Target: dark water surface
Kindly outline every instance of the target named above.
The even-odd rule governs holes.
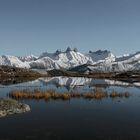
[[[77,78],[55,77],[57,78],[45,79],[41,78],[41,79],[31,82],[13,85],[3,86],[5,85],[0,85],[0,97],[7,97],[8,91],[15,89],[35,89],[35,88],[43,90],[49,89],[53,89],[62,92],[67,90],[70,91],[79,91],[83,92],[88,91],[92,91],[97,85],[101,87],[104,91],[110,92],[114,90],[119,92],[123,92],[127,91],[132,95],[128,98],[105,98],[101,100],[87,100],[80,98],[77,99],[75,98],[68,101],[56,100],[51,100],[47,101],[41,100],[22,100],[22,102],[29,104],[31,108],[31,112],[20,114],[8,116],[0,119],[0,140],[79,140],[118,140],[140,140],[140,84],[138,83],[131,84],[122,82],[106,80],[98,80],[81,78]]]

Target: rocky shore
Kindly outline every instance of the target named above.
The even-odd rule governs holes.
[[[20,103],[17,101],[12,99],[8,99],[0,98],[0,117],[2,117],[13,114],[17,114],[26,112],[30,111],[30,109],[29,105],[21,103]]]

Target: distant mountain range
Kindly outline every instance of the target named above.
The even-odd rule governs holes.
[[[36,69],[44,69],[48,70],[57,69],[75,69],[76,71],[88,73],[89,71],[104,72],[112,72],[129,71],[140,70],[140,52],[137,52],[133,54],[130,54],[117,57],[109,51],[107,50],[101,51],[103,50],[99,50],[95,52],[89,51],[89,53],[84,54],[80,53],[77,49],[72,49],[68,47],[65,51],[61,52],[63,51],[58,50],[54,53],[50,53],[46,52],[42,53],[39,57],[33,55],[24,57],[20,57],[5,55],[0,56],[0,65],[6,65],[16,67]]]

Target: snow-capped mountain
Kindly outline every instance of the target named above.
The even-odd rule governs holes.
[[[73,69],[74,71],[85,72],[87,72],[85,73],[97,71],[95,72],[110,72],[115,71],[113,72],[125,71],[140,70],[140,52],[138,52],[134,54],[130,54],[117,57],[109,51],[105,50],[103,51],[99,50],[95,52],[89,51],[89,53],[88,54],[84,54],[80,53],[77,49],[72,49],[68,47],[66,51],[62,51],[58,50],[54,53],[50,53],[46,52],[42,53],[39,57],[37,57],[33,55],[25,57],[21,57],[11,56],[6,55],[0,56],[0,65],[7,65],[17,67],[27,68],[42,69],[50,70],[55,69]]]
[[[53,60],[49,57],[43,57],[39,59],[38,59],[35,61],[28,62],[30,63],[28,64],[32,67],[30,68],[39,69],[45,69],[49,70],[54,69],[59,69],[60,68],[58,64]]]
[[[124,55],[119,57],[114,56],[113,54],[108,51],[98,51],[96,52],[90,52],[90,57],[95,60],[96,57],[96,61],[97,60],[95,64],[90,65],[86,64],[85,66],[85,64],[80,66],[78,66],[72,69],[73,71],[77,71],[86,73],[91,72],[120,72],[129,71],[140,70],[140,52],[136,52],[135,54]],[[104,54],[106,52],[106,54],[105,55],[101,55],[99,54]],[[106,56],[107,57],[103,59],[104,56]],[[107,54],[108,52],[108,56]],[[98,57],[99,56],[101,57]],[[102,59],[99,59],[100,58]]]
[[[89,63],[93,64],[93,62],[91,58],[75,50],[70,49],[72,48],[67,48],[67,50],[63,52],[62,52],[58,50],[54,53],[48,53],[46,52],[41,54],[38,60],[34,61],[30,63],[31,67],[38,68],[54,69],[65,68],[67,69],[73,67],[84,64]]]
[[[22,62],[19,58],[15,56],[3,55],[4,56],[0,56],[0,65],[6,65],[16,67],[26,68],[30,68],[30,65],[26,62]]]
[[[140,70],[140,52],[137,52],[137,53],[129,55],[118,57],[113,56],[115,57],[113,58],[114,57],[110,57],[114,59],[111,59],[110,60],[111,61],[105,61],[106,59],[105,59],[102,61],[97,61],[96,64],[90,65],[84,65],[78,66],[74,68],[74,71],[85,72],[85,73],[92,72],[118,72],[131,71]],[[108,58],[107,58],[108,60],[109,60]]]
[[[38,57],[34,55],[30,55],[28,56],[19,56],[18,58],[23,62],[27,62],[34,61],[38,59]]]

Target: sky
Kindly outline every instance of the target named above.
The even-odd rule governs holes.
[[[100,49],[103,50],[107,49],[118,55],[130,53],[133,53],[140,50],[140,0],[0,0],[0,55],[4,54],[15,55],[28,55],[33,54],[38,55],[43,52],[53,52],[57,49],[65,50],[69,46],[73,48],[75,47],[79,50],[84,53],[88,52],[90,50],[95,51]]]

